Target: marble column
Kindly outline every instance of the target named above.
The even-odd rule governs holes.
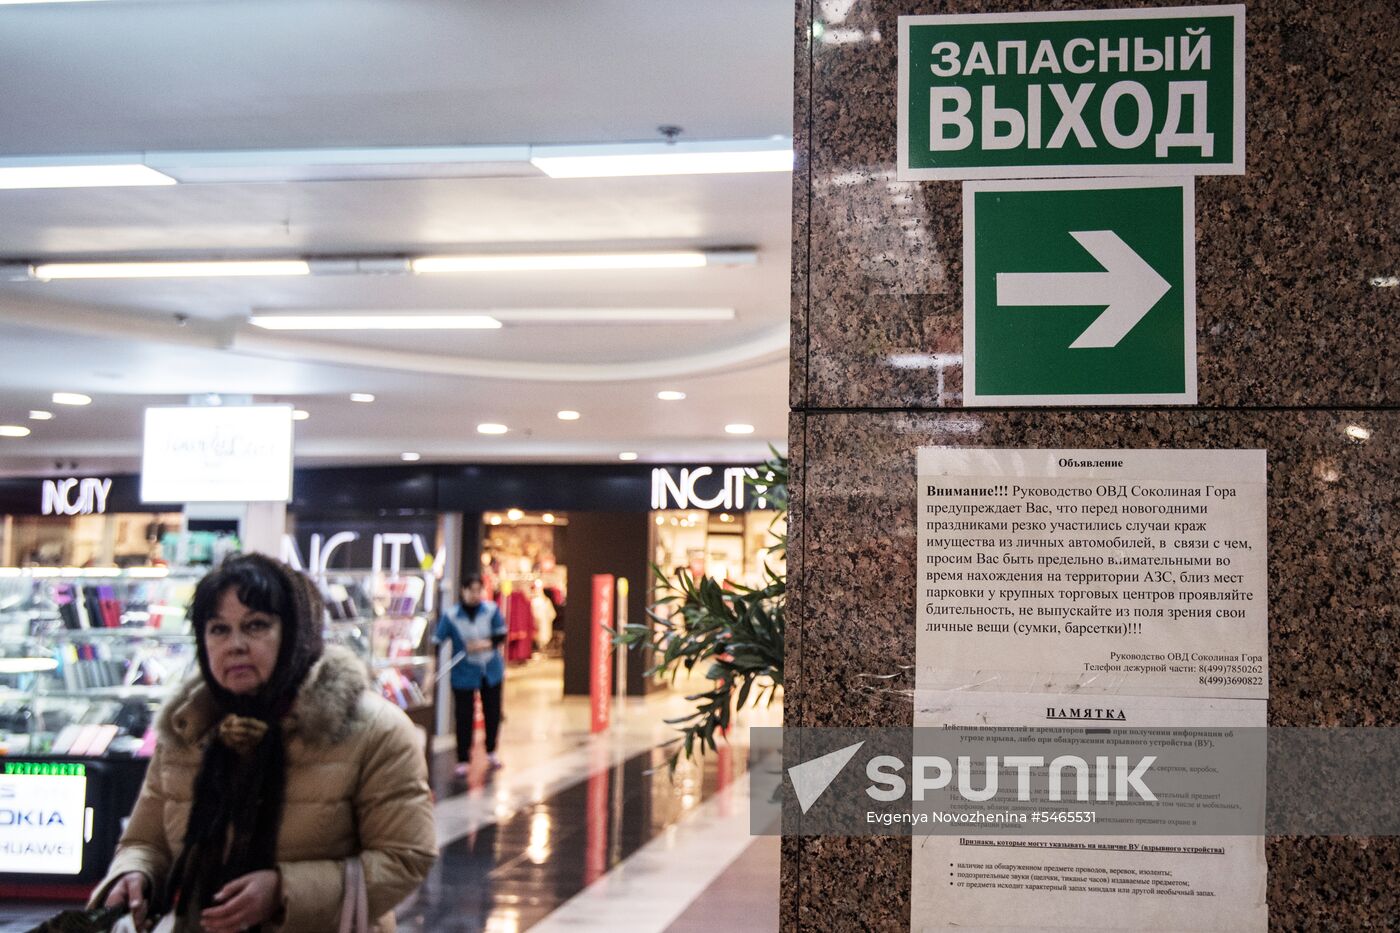
[[[1196,187],[1198,406],[1167,408],[972,409],[962,407],[962,215],[959,182],[900,182],[895,179],[897,16],[1083,8],[1083,4],[1010,0],[1001,3],[858,0],[797,3],[791,409],[793,473],[786,715],[789,726],[910,724],[915,637],[915,455],[919,446],[1267,448],[1271,726],[1400,726],[1400,522],[1396,508],[1400,452],[1400,289],[1382,284],[1400,268],[1400,22],[1393,0],[1275,0],[1247,3],[1247,174],[1198,178]],[[1393,838],[1271,838],[1267,845],[1272,930],[1387,928],[1400,914],[1400,840]],[[781,912],[783,930],[909,929],[910,842],[892,838],[784,839]],[[811,23],[845,12],[814,41]],[[1364,440],[1346,433],[1352,424],[1371,432]],[[931,357],[916,369],[899,357]]]

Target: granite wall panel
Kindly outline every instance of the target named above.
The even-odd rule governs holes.
[[[1247,1],[1247,173],[1196,179],[1197,338],[1200,406],[1187,409],[962,409],[962,186],[956,182],[900,182],[895,178],[897,19],[900,15],[1181,5],[1173,0],[1143,2],[802,0],[797,11],[792,386],[793,494],[786,722],[807,726],[911,723],[914,652],[915,452],[919,446],[1265,448],[1269,451],[1270,724],[1302,726],[1400,725],[1400,524],[1396,517],[1400,416],[1400,288],[1372,283],[1400,273],[1400,105],[1400,20],[1393,0]],[[1272,838],[1268,844],[1271,926],[1276,930],[1393,929],[1399,923],[1400,840],[1329,838]],[[781,922],[785,930],[908,930],[909,844],[908,839],[784,839]],[[1344,433],[1351,423],[1373,432],[1364,442]]]
[[[1400,473],[1400,412],[1371,410],[1177,411],[930,411],[810,414],[802,418],[802,472],[796,522],[802,530],[796,623],[801,663],[787,690],[798,699],[786,722],[804,726],[865,726],[912,723],[912,668],[915,658],[916,451],[919,446],[1268,449],[1270,724],[1281,726],[1396,726],[1400,724],[1400,524],[1396,508]],[[1275,930],[1312,929],[1327,918],[1331,929],[1359,929],[1393,920],[1400,839],[1279,839],[1270,841],[1270,903]],[[849,864],[865,859],[870,875],[892,882],[908,871],[908,841],[806,839],[790,843],[784,884],[792,930],[908,929],[908,894],[875,896],[846,880]],[[1346,434],[1352,424],[1372,432],[1364,442]]]
[[[1247,174],[1201,177],[1197,186],[1198,355],[1201,405],[1256,406],[1368,406],[1400,403],[1400,330],[1390,324],[1400,308],[1400,289],[1372,287],[1370,278],[1399,273],[1395,231],[1400,228],[1400,159],[1400,23],[1392,0],[1310,2],[1247,3]],[[901,182],[895,180],[897,19],[900,14],[1070,9],[1086,5],[1039,2],[974,3],[856,0],[822,39],[798,50],[799,61],[810,55],[810,87],[798,91],[811,110],[810,151],[810,217],[802,217],[809,282],[810,306],[795,304],[794,333],[801,329],[810,353],[794,363],[808,385],[807,408],[918,407],[958,404],[961,388],[961,183]],[[933,355],[927,369],[911,368],[917,355]],[[1104,2],[1098,7],[1171,5]]]

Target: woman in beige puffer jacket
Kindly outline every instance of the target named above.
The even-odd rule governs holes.
[[[346,648],[319,646],[320,600],[310,582],[290,569],[255,554],[235,559],[254,562],[253,573],[267,574],[269,565],[293,587],[293,605],[284,614],[300,618],[290,626],[305,638],[314,627],[314,654],[287,708],[278,710],[276,733],[282,740],[285,781],[274,792],[282,798],[274,845],[264,838],[267,887],[270,914],[256,923],[231,925],[287,933],[336,933],[345,896],[345,860],[358,854],[362,862],[370,915],[380,933],[395,930],[393,908],[419,886],[437,856],[435,830],[420,734],[400,709],[370,691],[365,665]],[[211,882],[200,882],[192,861],[179,856],[191,834],[188,821],[212,742],[238,743],[226,702],[228,690],[212,689],[205,674],[185,683],[166,704],[157,719],[158,740],[143,789],[106,879],[93,895],[93,903],[127,902],[142,917],[150,903],[179,915],[178,931],[222,928],[207,911],[231,902],[240,872],[228,867]],[[226,807],[228,828],[217,833],[225,867],[233,856],[241,825],[266,825],[238,815],[239,807],[259,811],[247,801]],[[210,665],[201,639],[201,668],[220,681],[218,653]],[[228,779],[236,797],[242,786],[236,774]],[[297,654],[284,650],[277,663]],[[245,747],[237,761],[251,760]],[[274,799],[267,790],[257,800]]]

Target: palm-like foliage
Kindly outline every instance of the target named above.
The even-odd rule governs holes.
[[[716,734],[728,729],[733,712],[749,704],[772,703],[782,685],[784,645],[786,573],[765,566],[766,583],[762,587],[726,589],[710,576],[695,577],[682,567],[671,577],[654,564],[651,570],[665,585],[665,595],[648,609],[649,624],[629,624],[616,636],[618,645],[651,644],[657,659],[647,676],[670,675],[673,682],[680,672],[703,668],[705,677],[714,683],[709,690],[686,697],[697,705],[691,714],[667,721],[679,727],[678,746],[669,759],[673,770],[680,759],[716,747]],[[788,460],[775,452],[773,457],[757,467],[757,477],[748,480],[755,493],[767,499],[777,509],[772,528],[785,518],[787,505]],[[786,558],[786,534],[774,534],[778,544],[769,550],[774,556]]]

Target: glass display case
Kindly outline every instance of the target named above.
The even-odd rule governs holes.
[[[429,627],[436,616],[436,578],[429,572],[410,573],[360,572],[329,572],[321,582],[327,608],[327,641],[349,646],[365,659],[380,693],[426,727],[430,726],[436,658],[432,650]]]

